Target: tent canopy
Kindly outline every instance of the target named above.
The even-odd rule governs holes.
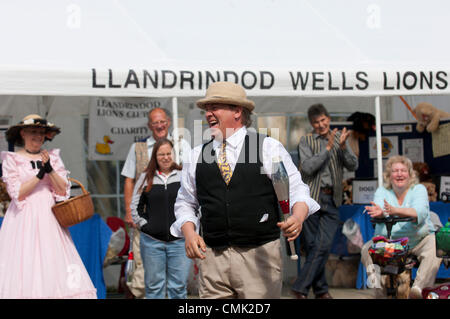
[[[183,1],[108,0],[32,1],[18,1],[0,3],[0,32],[5,46],[0,52],[0,94],[34,95],[135,96],[201,96],[209,83],[219,80],[237,81],[244,86],[252,96],[365,96],[388,95],[448,94],[450,77],[449,42],[445,41],[450,25],[450,3],[443,1],[370,1],[350,0],[343,3],[332,1],[264,0],[205,0]]]
[[[258,105],[257,112],[304,112],[311,101],[324,101],[329,109],[373,111],[374,96],[382,96],[381,103],[396,106],[389,96],[404,95],[411,99],[419,95],[448,95],[450,78],[449,43],[446,39],[449,28],[450,3],[437,0],[426,1],[348,0],[344,2],[300,0],[98,0],[19,0],[0,2],[0,35],[4,44],[0,53],[0,114],[11,116],[10,123],[15,123],[31,112],[45,115],[53,121],[64,125],[65,132],[56,143],[68,154],[68,166],[84,183],[85,168],[83,160],[82,115],[88,115],[90,97],[180,97],[180,109],[186,120],[199,116],[193,104],[196,97],[204,95],[205,90],[212,81],[225,80],[239,82]],[[376,98],[376,117],[380,123],[380,99]]]

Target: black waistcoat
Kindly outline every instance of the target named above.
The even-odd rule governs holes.
[[[230,182],[227,186],[224,181],[217,164],[211,141],[203,146],[196,169],[196,180],[197,196],[201,209],[201,225],[205,242],[209,247],[218,248],[230,246],[255,247],[279,238],[280,230],[276,224],[280,218],[277,198],[271,181],[263,171],[262,156],[262,144],[265,136],[251,132],[248,132]]]

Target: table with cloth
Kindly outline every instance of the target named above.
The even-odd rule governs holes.
[[[344,222],[351,217],[359,226],[364,243],[372,239],[374,235],[374,228],[370,221],[370,216],[366,213],[363,214],[365,205],[343,205],[339,208],[340,218],[342,222]],[[342,256],[349,256],[346,246],[347,244],[345,236],[342,233],[342,227],[340,227],[335,236],[331,253]],[[450,204],[441,202],[430,202],[430,210],[438,215],[442,224],[445,225],[445,224],[450,216]],[[359,265],[356,283],[356,288],[361,289],[367,287],[367,275],[365,267],[360,262]],[[446,269],[442,263],[436,277],[439,278],[450,278],[450,269]],[[417,269],[413,268],[412,273],[412,277],[415,278]]]
[[[112,234],[111,230],[98,214],[94,214],[90,219],[76,225],[69,227],[70,232],[74,243],[83,262],[97,291],[97,297],[100,299],[106,299],[106,287],[103,275],[103,261],[106,254],[110,238]],[[0,227],[3,220],[0,216]]]

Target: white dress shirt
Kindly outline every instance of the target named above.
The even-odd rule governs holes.
[[[182,225],[189,221],[194,223],[197,233],[200,225],[200,216],[196,216],[199,206],[196,194],[197,194],[195,177],[197,164],[203,145],[199,145],[191,151],[189,158],[183,165],[181,184],[175,205],[175,214],[176,220],[171,226],[170,230],[172,235],[178,237],[184,237],[181,229]],[[308,216],[319,210],[320,207],[317,202],[310,197],[310,191],[308,186],[302,181],[300,173],[292,161],[291,157],[280,142],[270,137],[266,137],[263,142],[263,167],[264,173],[271,179],[272,160],[275,156],[279,156],[283,162],[289,177],[290,193],[290,208],[297,202],[305,202],[308,208]],[[247,133],[247,127],[242,127],[231,136],[226,139],[226,155],[232,171],[234,171],[238,159]],[[213,148],[217,158],[220,154],[220,150],[223,142],[213,140]]]

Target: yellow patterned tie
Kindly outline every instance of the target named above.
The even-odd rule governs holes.
[[[221,147],[221,149],[218,160],[218,166],[220,170],[224,180],[227,185],[228,185],[231,179],[232,175],[231,167],[227,161],[226,154],[226,142],[224,141]]]

